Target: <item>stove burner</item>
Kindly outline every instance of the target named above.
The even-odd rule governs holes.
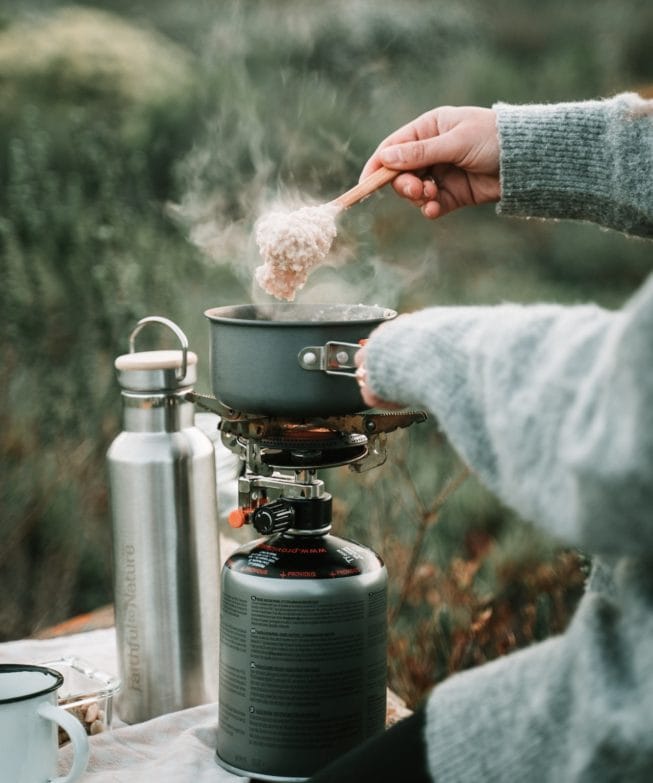
[[[260,440],[261,447],[286,450],[304,450],[311,451],[316,450],[325,451],[363,445],[367,444],[367,437],[359,434],[335,432],[326,428],[288,428],[275,435],[265,435]]]
[[[290,428],[273,435],[264,436],[257,441],[260,451],[260,459],[262,463],[274,468],[318,468],[333,467],[350,463],[366,457],[368,450],[368,439],[364,435],[352,433],[340,433],[324,428],[312,428],[308,429]],[[247,444],[247,440],[239,436],[238,441],[244,448]]]
[[[293,419],[284,417],[263,415],[237,411],[226,406],[216,398],[190,391],[186,396],[199,407],[220,416],[219,428],[226,446],[240,455],[252,472],[265,471],[267,476],[275,468],[307,469],[338,466],[349,463],[351,469],[360,472],[381,465],[385,460],[385,434],[427,420],[425,411],[411,409],[393,410],[381,410],[371,409],[344,415]]]

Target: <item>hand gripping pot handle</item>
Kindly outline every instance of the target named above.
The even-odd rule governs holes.
[[[164,325],[172,331],[180,341],[182,353],[182,362],[180,367],[175,370],[175,377],[180,381],[186,377],[187,371],[188,341],[186,336],[182,330],[172,321],[162,316],[148,316],[139,320],[129,337],[129,353],[135,353],[135,341],[136,337],[145,326],[150,323],[156,323]]]
[[[64,777],[58,777],[51,779],[50,783],[73,783],[79,779],[86,769],[89,756],[89,742],[85,731],[78,719],[62,708],[46,703],[37,708],[40,716],[56,723],[65,730],[71,740],[74,753],[72,766],[68,774]]]
[[[355,371],[356,367],[354,357],[356,353],[366,341],[363,340],[359,343],[353,343],[334,341],[328,341],[322,346],[307,346],[301,349],[298,354],[298,362],[302,369],[313,371],[321,371],[328,375],[342,376],[355,379]]]

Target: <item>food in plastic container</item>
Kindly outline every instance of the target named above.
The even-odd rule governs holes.
[[[88,735],[95,735],[111,728],[113,716],[113,700],[120,687],[120,680],[115,676],[95,669],[92,664],[82,659],[74,657],[65,657],[56,660],[48,661],[41,664],[62,673],[65,681],[59,690],[59,706],[65,709],[78,718]],[[67,733],[59,727],[59,746],[69,741]]]

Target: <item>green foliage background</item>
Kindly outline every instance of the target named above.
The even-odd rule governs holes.
[[[28,0],[0,3],[0,349],[4,377],[0,389],[0,589],[0,637],[16,638],[111,600],[110,530],[104,468],[105,449],[118,430],[120,401],[111,366],[138,317],[163,313],[183,326],[200,358],[208,356],[208,331],[201,313],[208,307],[251,299],[251,269],[257,263],[249,232],[261,206],[280,193],[324,201],[353,185],[367,156],[388,132],[434,105],[581,99],[652,85],[653,6],[645,1],[496,0],[372,2],[365,0],[241,2],[107,0],[78,6]],[[491,208],[463,211],[433,225],[385,192],[343,217],[337,255],[342,265],[317,272],[305,298],[376,302],[406,310],[434,304],[517,300],[595,301],[616,307],[636,288],[651,267],[647,245],[588,225],[498,219]],[[401,687],[413,698],[456,666],[470,665],[515,645],[492,642],[482,654],[451,660],[461,632],[471,645],[481,615],[498,595],[506,595],[519,627],[536,617],[516,645],[562,628],[579,587],[578,569],[561,560],[558,548],[513,517],[470,478],[428,525],[420,573],[430,584],[450,585],[456,562],[478,565],[457,592],[430,597],[416,582],[393,619],[399,668],[420,657],[419,641],[433,652],[433,663]],[[337,525],[349,534],[378,546],[393,569],[395,608],[402,588],[400,573],[414,544],[415,528],[457,462],[433,422],[391,440],[389,465],[362,478],[336,470],[331,481],[339,500]],[[533,563],[548,567],[547,578],[515,597]],[[209,390],[207,360],[199,387]]]

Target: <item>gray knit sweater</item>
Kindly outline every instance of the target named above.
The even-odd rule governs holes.
[[[401,317],[374,333],[366,348],[369,385],[383,397],[429,408],[461,456],[502,500],[554,536],[609,561],[615,569],[609,592],[592,583],[565,634],[449,679],[434,689],[426,706],[426,742],[430,774],[437,783],[653,781],[653,275],[623,308],[615,313],[595,306],[517,305],[434,308]],[[610,100],[546,106],[496,106],[501,147],[502,214],[588,220],[630,234],[653,238],[653,103],[626,93]]]

